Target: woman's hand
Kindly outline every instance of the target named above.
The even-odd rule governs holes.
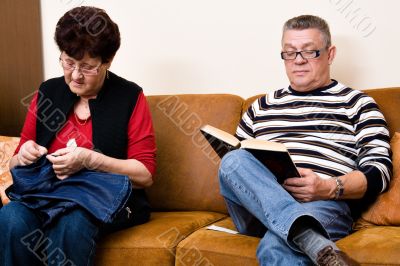
[[[316,173],[309,169],[301,168],[297,168],[302,178],[289,178],[285,180],[283,186],[297,201],[302,202],[307,202],[319,200],[323,200],[330,199],[334,196],[334,192],[336,188],[336,182],[332,179],[323,179],[316,174]]]
[[[25,166],[25,165],[29,165],[33,163],[39,158],[45,154],[47,153],[47,149],[44,147],[39,145],[35,142],[32,140],[28,140],[21,146],[17,156],[18,165]]]
[[[85,148],[79,147],[68,147],[66,148],[60,149],[53,153],[48,155],[46,157],[53,165],[53,169],[58,179],[64,179],[77,172],[85,167],[85,162],[90,155],[91,151]]]

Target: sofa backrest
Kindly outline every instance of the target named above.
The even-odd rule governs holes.
[[[365,90],[366,93],[375,99],[385,117],[388,124],[390,135],[393,136],[394,132],[400,132],[400,119],[399,115],[400,99],[400,86],[395,88],[391,88],[375,89]]]
[[[151,96],[147,97],[153,117],[157,144],[157,167],[156,182],[148,191],[149,198],[154,209],[159,210],[201,210],[214,211],[226,213],[225,203],[219,192],[217,173],[220,160],[199,132],[199,128],[205,124],[210,124],[233,134],[242,114],[255,99],[262,95],[258,95],[245,100],[238,96],[223,94],[205,94],[203,95],[179,95]],[[400,120],[397,115],[400,101],[400,88],[385,88],[365,91],[377,101],[388,122],[391,135],[396,131],[400,133]],[[10,183],[11,179],[8,170],[8,160],[16,146],[19,138],[0,138],[0,176],[1,182]]]
[[[226,213],[225,203],[220,195],[217,173],[220,160],[199,132],[199,128],[205,124],[210,124],[233,134],[242,115],[247,109],[260,95],[253,96],[245,100],[235,95],[219,94],[198,95],[175,95],[151,96],[147,97],[152,114],[156,134],[157,148],[157,169],[156,180],[153,186],[147,190],[152,207],[156,210],[201,210],[214,211]],[[381,88],[364,91],[375,99],[385,116],[388,123],[391,135],[396,131],[400,132],[400,122],[397,111],[400,101],[400,88]]]
[[[242,104],[244,100],[238,96],[223,94],[207,94],[205,95],[191,95],[151,96],[147,97],[151,111],[156,134],[157,150],[157,170],[155,183],[147,190],[151,205],[156,210],[201,210],[214,211],[226,213],[225,203],[220,195],[217,173],[220,160],[199,131],[202,125],[209,124],[227,131],[233,134],[241,117]]]
[[[400,98],[400,87],[394,87],[392,88],[388,88],[374,89],[364,90],[364,92],[373,97],[379,106],[386,119],[389,128],[390,136],[393,136],[394,132],[400,132],[400,120],[399,116]],[[261,94],[249,98],[245,100],[243,107],[243,112],[245,112],[252,103],[257,99],[263,95]]]

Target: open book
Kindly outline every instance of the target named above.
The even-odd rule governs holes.
[[[296,167],[290,156],[288,151],[284,144],[276,142],[257,139],[247,139],[240,141],[234,136],[224,131],[209,125],[204,125],[200,130],[214,150],[221,158],[228,152],[232,150],[241,148],[250,152],[275,175],[279,183],[283,183],[286,178],[295,177],[300,177]]]

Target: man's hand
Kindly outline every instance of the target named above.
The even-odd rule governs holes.
[[[335,181],[332,179],[323,179],[316,174],[316,173],[309,169],[301,168],[297,168],[302,178],[289,178],[284,181],[283,186],[297,201],[302,202],[308,202],[312,201],[321,200],[332,199],[335,193],[336,185]]]
[[[48,155],[46,157],[53,165],[53,169],[58,179],[64,179],[84,168],[84,163],[90,155],[90,150],[80,147],[68,147],[66,148],[60,149],[53,153]]]
[[[17,156],[18,165],[25,166],[25,165],[29,165],[33,163],[39,158],[45,154],[47,153],[47,149],[44,147],[39,145],[32,140],[28,140],[21,146]]]

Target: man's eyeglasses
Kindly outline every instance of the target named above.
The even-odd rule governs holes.
[[[305,50],[303,51],[299,51],[281,52],[281,58],[284,60],[295,60],[299,54],[303,59],[311,59],[316,58],[320,56],[320,50]]]
[[[76,64],[69,62],[65,60],[60,57],[59,59],[62,67],[65,71],[69,71],[73,72],[76,68],[81,73],[86,76],[93,76],[98,75],[99,71],[99,67],[100,68],[102,64],[101,64],[97,66],[92,66],[87,64],[83,64],[83,65],[78,67]]]

